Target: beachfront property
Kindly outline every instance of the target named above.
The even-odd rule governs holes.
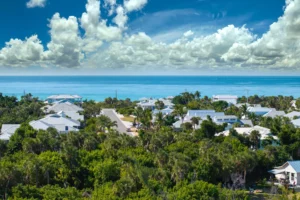
[[[8,141],[10,138],[15,132],[19,127],[20,129],[20,124],[3,124],[0,132],[0,140],[3,140]]]
[[[46,102],[50,104],[54,103],[55,102],[63,101],[73,103],[82,103],[83,99],[81,96],[77,95],[71,95],[64,94],[60,95],[54,95],[47,97]]]
[[[233,105],[231,104],[235,105],[237,104],[238,96],[228,95],[213,95],[212,100],[213,102],[222,101],[228,102],[226,103]]]
[[[299,119],[300,117],[300,112],[294,111],[293,111],[289,113],[284,116],[287,117],[291,120]]]
[[[155,103],[158,101],[162,101],[164,104],[164,108],[173,108],[174,104],[173,104],[171,99],[169,98],[154,99],[150,98],[142,98],[138,104],[137,102],[137,106],[143,108],[144,110],[148,109],[153,110],[155,110]]]
[[[54,128],[60,133],[67,133],[71,131],[78,132],[81,125],[79,121],[69,118],[62,112],[55,114],[50,114],[43,118],[35,121],[31,121],[29,124],[36,130],[46,130],[49,128]]]
[[[256,126],[252,127],[248,127],[234,128],[235,131],[239,134],[245,136],[250,136],[251,132],[254,131],[258,131],[260,135],[260,142],[262,142],[264,140],[271,138],[273,139],[272,143],[273,145],[277,145],[278,142],[276,141],[279,141],[278,137],[273,135],[271,132],[271,130],[267,128],[259,126]],[[215,135],[218,136],[222,135],[225,136],[229,136],[230,132],[230,130],[226,130],[222,132],[221,132]],[[261,144],[260,146],[262,146]]]
[[[272,170],[268,171],[269,173],[273,174],[276,179],[277,179],[279,183],[283,183],[281,184],[287,183],[291,185],[300,185],[300,160],[296,161],[289,161],[285,163],[281,166],[280,167],[276,167]]]

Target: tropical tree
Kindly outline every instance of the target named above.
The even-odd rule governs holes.
[[[191,120],[194,130],[196,129],[196,125],[199,125],[199,121],[202,119],[199,117],[192,117]]]
[[[253,130],[250,134],[249,138],[253,145],[255,149],[258,149],[261,135],[260,135],[259,131],[255,130]]]
[[[181,105],[175,105],[175,108],[173,112],[174,115],[179,116],[182,121],[183,124],[184,116],[185,116],[187,112],[185,107]]]
[[[155,102],[155,106],[157,110],[163,110],[165,106],[164,102],[159,100]]]
[[[162,112],[160,112],[156,114],[155,119],[155,125],[158,131],[164,124],[164,117]]]

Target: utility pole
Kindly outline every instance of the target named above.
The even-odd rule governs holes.
[[[246,89],[247,95],[247,105],[248,103],[249,93],[249,89]]]

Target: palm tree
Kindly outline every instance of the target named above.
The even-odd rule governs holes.
[[[163,112],[160,112],[156,114],[155,123],[156,126],[158,130],[164,125],[164,117],[162,113]]]
[[[196,129],[196,125],[199,125],[199,121],[202,119],[199,117],[192,117],[191,120],[194,130]]]
[[[112,127],[116,127],[117,126],[117,122],[115,121],[111,121],[111,119],[109,117],[103,115],[99,116],[96,120],[96,129],[101,132],[105,132],[106,127],[109,131]]]
[[[248,108],[246,104],[244,104],[243,106],[242,104],[241,111],[242,109],[242,113],[246,118],[248,114]]]
[[[139,124],[141,120],[141,119],[143,116],[144,111],[141,107],[137,107],[134,111],[133,113],[136,117],[136,122],[139,127]]]
[[[202,94],[198,91],[196,91],[194,95],[197,99],[200,99],[201,95]]]
[[[174,114],[180,117],[182,121],[183,124],[185,113],[186,115],[186,111],[185,107],[184,107],[181,105],[175,105],[175,110],[174,108],[173,114]]]
[[[260,135],[259,131],[255,130],[253,130],[250,134],[249,138],[250,140],[253,144],[255,149],[259,148],[258,147],[261,135]]]

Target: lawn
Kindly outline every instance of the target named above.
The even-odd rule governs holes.
[[[123,116],[125,117],[121,118],[123,121],[132,122],[134,122],[134,118],[130,116]]]

